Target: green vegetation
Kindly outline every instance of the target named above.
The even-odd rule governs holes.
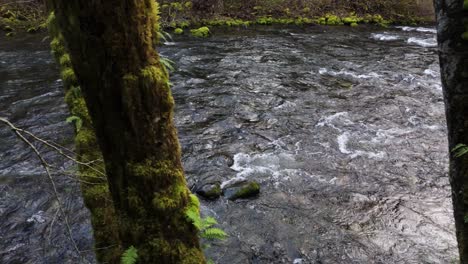
[[[138,256],[138,251],[135,247],[131,246],[122,254],[121,263],[122,264],[134,264],[137,262]]]
[[[183,34],[184,32],[185,31],[181,28],[175,28],[174,30],[174,34],[179,35]]]
[[[367,1],[363,0],[351,1],[341,1],[332,5],[325,1],[315,0],[309,0],[297,2],[290,0],[261,0],[254,2],[243,0],[227,0],[185,1],[161,0],[159,9],[162,27],[173,29],[176,35],[183,34],[183,29],[191,27],[195,29],[205,26],[243,27],[255,24],[265,25],[276,24],[287,24],[304,25],[311,24],[356,26],[362,23],[371,23],[385,26],[391,23],[406,24],[424,23],[433,20],[432,1],[385,0]],[[0,29],[6,33],[14,31],[25,31],[31,33],[39,32],[46,27],[45,18],[45,8],[42,1],[37,0],[29,1],[13,1],[8,4],[0,5]],[[196,34],[197,37],[207,37],[206,33]],[[464,0],[464,7],[467,8],[468,2]]]
[[[16,34],[7,34],[13,32],[17,32],[21,31],[29,33],[34,33],[45,30],[47,28],[47,24],[45,23],[47,15],[46,16],[45,7],[43,1],[34,0],[30,1],[16,1],[12,0],[5,3],[0,2],[0,30],[5,31],[7,36],[13,36]]]
[[[205,37],[209,37],[210,33],[210,29],[208,27],[204,26],[197,29],[194,29],[190,30],[191,34],[196,37],[204,38]]]
[[[201,238],[209,240],[222,240],[226,238],[227,234],[222,230],[213,226],[219,223],[213,217],[209,217],[201,218],[199,210],[199,200],[195,195],[191,194],[190,197],[191,201],[190,205],[186,211],[186,215],[189,220],[195,227],[199,232]]]
[[[238,190],[230,197],[228,198],[231,200],[241,199],[245,198],[249,198],[259,194],[260,192],[260,186],[257,182],[253,181],[251,183],[250,181],[247,185],[243,186]]]

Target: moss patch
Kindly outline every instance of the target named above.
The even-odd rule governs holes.
[[[183,34],[184,32],[185,31],[181,28],[177,28],[174,30],[174,34],[179,35]]]
[[[190,30],[191,34],[196,37],[204,38],[205,37],[209,37],[211,33],[210,34],[210,29],[208,27],[204,26],[197,29],[194,29]]]
[[[229,200],[244,199],[253,197],[259,194],[260,192],[260,185],[255,181],[250,181],[248,182],[242,182],[226,188],[223,193],[225,197],[229,199]]]

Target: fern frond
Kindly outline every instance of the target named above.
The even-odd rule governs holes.
[[[161,64],[167,69],[171,72],[175,70],[174,65],[176,63],[171,60],[167,58],[163,57],[161,57],[160,60]]]
[[[132,246],[126,250],[122,255],[121,260],[121,264],[135,264],[138,258],[138,250],[134,247]]]
[[[222,230],[218,228],[209,228],[201,232],[201,237],[209,240],[213,240],[217,239],[218,240],[222,240],[226,238],[227,236],[227,234]]]
[[[205,229],[209,228],[216,224],[218,224],[218,222],[212,217],[207,217],[202,219],[202,228],[201,228],[202,230]]]
[[[202,221],[200,216],[198,212],[194,210],[189,210],[185,213],[187,217],[197,229],[197,230],[201,230],[202,228]]]
[[[450,151],[454,153],[454,157],[458,158],[468,153],[468,146],[464,144],[458,144]]]
[[[164,42],[168,42],[168,38],[170,40],[172,40],[172,36],[167,32],[163,31],[159,31],[158,34],[158,38],[164,41]]]

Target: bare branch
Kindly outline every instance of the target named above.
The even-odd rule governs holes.
[[[60,197],[55,183],[50,172],[49,168],[50,166],[35,146],[26,138],[21,134],[22,130],[17,128],[10,122],[7,119],[0,117],[0,122],[2,122],[11,128],[11,129],[18,137],[20,139],[30,147],[39,159],[43,167],[52,186],[56,200],[57,200],[59,209],[61,214],[63,214],[69,237],[72,243],[74,248],[81,258],[84,259],[76,243],[73,238],[73,234],[69,222],[68,218],[62,206],[61,198]]]

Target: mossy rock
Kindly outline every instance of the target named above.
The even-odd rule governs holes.
[[[228,187],[223,190],[223,194],[226,198],[230,200],[245,199],[257,196],[260,192],[260,185],[255,181],[248,181],[244,182],[240,182]]]
[[[196,193],[204,198],[211,200],[214,200],[220,197],[222,193],[221,187],[219,182],[215,183],[209,183],[202,186],[196,191]]]
[[[8,37],[14,37],[15,35],[15,33],[13,32],[8,32],[8,34],[7,32],[5,36]]]
[[[181,28],[177,28],[174,30],[174,34],[179,35],[183,34],[184,32],[185,31]]]
[[[342,19],[335,15],[327,15],[326,18],[327,19],[326,22],[327,25],[343,25]]]
[[[358,25],[358,23],[351,23],[350,26],[353,27],[357,27]]]
[[[194,29],[190,30],[190,31],[193,36],[202,38],[207,37],[211,34],[210,31],[211,30],[207,27],[205,26],[197,29]]]
[[[350,17],[344,17],[342,20],[342,21],[344,24],[348,24],[350,25],[355,24],[359,22],[359,18],[357,17],[352,16]]]

